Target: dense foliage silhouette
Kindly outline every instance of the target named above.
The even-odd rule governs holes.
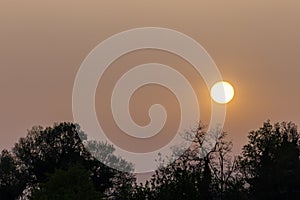
[[[10,154],[5,151],[2,152],[1,157],[7,157],[11,158],[11,162],[5,160],[0,163],[1,172],[0,176],[4,179],[1,183],[0,191],[5,190],[3,196],[1,192],[1,198],[6,195],[8,190],[10,193],[7,199],[15,199],[21,196],[24,198],[30,198],[32,190],[38,189],[40,185],[46,183],[50,175],[56,172],[56,170],[67,170],[72,166],[78,164],[90,173],[90,178],[96,191],[102,195],[98,198],[117,198],[126,191],[129,191],[134,179],[133,175],[115,170],[106,166],[93,157],[85,148],[82,140],[86,139],[85,134],[81,131],[79,126],[71,123],[56,124],[52,127],[43,128],[38,126],[29,130],[27,136],[19,140],[15,145]],[[6,176],[7,171],[11,172],[10,177]],[[16,190],[10,190],[16,186],[18,186]]]
[[[280,200],[289,199],[299,199],[300,195],[300,156],[299,152],[300,148],[300,136],[295,124],[290,122],[275,123],[274,126],[267,120],[260,129],[250,132],[248,137],[249,139],[249,143],[243,147],[243,152],[239,159],[240,172],[248,186],[249,196],[250,199],[282,199]]]
[[[212,200],[279,200],[299,199],[300,193],[300,135],[295,124],[290,122],[285,122],[272,124],[267,120],[259,129],[251,131],[248,135],[248,143],[244,146],[240,155],[231,156],[232,142],[226,140],[226,133],[217,130],[214,136],[211,151],[203,153],[202,145],[207,134],[204,126],[200,124],[196,129],[183,134],[186,140],[193,140],[193,145],[184,152],[180,146],[174,147],[174,156],[181,155],[173,163],[170,158],[159,155],[157,160],[159,166],[152,178],[143,184],[138,184],[135,180],[135,176],[131,173],[135,167],[122,158],[114,155],[114,147],[103,141],[89,141],[78,125],[70,123],[64,123],[56,124],[52,127],[43,128],[38,126],[29,130],[27,136],[19,140],[11,151],[3,150],[0,155],[0,199],[6,200],[21,199],[78,199],[155,200],[187,200],[199,199]],[[128,172],[121,172],[106,166],[108,162],[113,166]],[[101,159],[103,163],[96,160]]]
[[[71,166],[66,170],[58,169],[54,173],[49,175],[48,180],[44,183],[40,184],[38,188],[32,191],[31,199],[36,200],[56,199],[58,200],[62,199],[77,200],[85,199],[90,200],[99,199],[102,195],[98,192],[96,190],[90,178],[90,173],[85,168],[80,165],[76,164]]]

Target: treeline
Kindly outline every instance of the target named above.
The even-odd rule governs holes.
[[[300,193],[300,135],[295,124],[285,122],[272,124],[268,120],[258,129],[250,132],[248,136],[248,143],[243,147],[242,152],[239,156],[232,156],[231,151],[233,143],[226,141],[226,134],[222,133],[216,139],[211,150],[203,154],[202,144],[206,135],[205,128],[201,125],[183,136],[188,140],[193,139],[193,146],[182,154],[175,162],[169,162],[168,158],[159,157],[159,162],[161,166],[145,184],[137,184],[135,176],[129,171],[133,171],[133,165],[114,155],[114,148],[106,143],[86,140],[86,136],[77,125],[70,123],[56,124],[52,127],[45,128],[39,127],[33,127],[24,138],[20,138],[11,151],[3,150],[0,155],[0,199],[41,199],[46,200],[63,199],[117,199],[124,200],[128,199],[137,200],[191,200],[196,199],[219,200],[269,200],[299,199]],[[98,161],[97,158],[123,169],[128,173],[115,170]],[[174,155],[182,152],[179,146],[174,151]]]

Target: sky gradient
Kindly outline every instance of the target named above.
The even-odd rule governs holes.
[[[98,44],[109,36],[128,29],[149,26],[170,28],[186,34],[193,38],[207,50],[221,71],[223,78],[233,85],[236,93],[233,101],[228,104],[226,123],[224,129],[234,144],[234,152],[238,153],[247,140],[246,136],[249,131],[257,128],[267,119],[274,121],[288,120],[300,124],[299,107],[300,98],[299,87],[300,61],[299,57],[300,37],[299,21],[300,17],[300,1],[276,1],[272,0],[247,2],[241,1],[169,1],[109,1],[54,1],[45,3],[40,1],[1,1],[0,5],[0,88],[1,92],[0,109],[0,149],[9,148],[34,125],[51,125],[55,122],[66,121],[72,121],[72,90],[75,77],[80,65],[89,52]],[[175,56],[164,52],[148,50],[132,53],[122,57],[114,62],[115,66],[128,66],[155,60],[176,67],[180,70],[186,70],[187,63]],[[209,123],[209,93],[200,77],[190,77],[197,90],[197,96],[200,101],[202,119],[203,123]],[[101,111],[101,95],[98,91],[95,99],[99,99],[96,104],[97,109]],[[140,94],[135,97],[146,104],[150,103]],[[141,124],[146,123],[148,118],[135,118]],[[132,108],[134,112],[142,111],[145,107],[140,108]]]

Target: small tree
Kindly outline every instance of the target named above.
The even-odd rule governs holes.
[[[124,200],[128,197],[130,198],[133,187],[133,182],[135,181],[135,177],[132,174],[134,170],[133,164],[128,162],[120,156],[115,156],[115,148],[111,145],[106,142],[102,141],[89,140],[85,141],[85,145],[86,149],[90,152],[92,156],[106,165],[114,168],[117,173],[115,175],[111,180],[113,185],[110,190],[106,191],[106,196],[109,198],[120,198]]]

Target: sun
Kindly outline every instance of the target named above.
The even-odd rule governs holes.
[[[211,98],[216,102],[220,104],[225,104],[229,102],[233,99],[234,95],[234,90],[233,86],[229,83],[225,81],[221,81],[216,83],[212,86],[210,94],[211,94]]]

